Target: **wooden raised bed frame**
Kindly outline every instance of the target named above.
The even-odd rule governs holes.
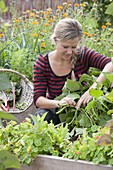
[[[26,166],[24,165],[22,166],[22,170],[113,170],[113,166],[107,165],[96,165],[91,162],[84,161],[80,160],[75,161],[75,160],[65,158],[54,156],[43,155],[39,155],[32,163],[30,166]],[[12,170],[16,170],[14,169],[9,169]]]

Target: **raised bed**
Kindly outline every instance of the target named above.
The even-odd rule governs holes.
[[[75,161],[75,160],[63,158],[55,156],[41,155],[39,155],[32,163],[30,166],[24,166],[23,164],[22,169],[23,170],[113,170],[113,166],[105,165],[96,165],[91,162],[84,161],[80,160]]]

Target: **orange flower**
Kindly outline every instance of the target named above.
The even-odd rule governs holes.
[[[50,15],[51,12],[50,11],[46,11],[45,14]]]
[[[93,2],[97,2],[97,0],[93,0]]]
[[[106,29],[106,25],[102,25],[102,29]]]
[[[89,33],[87,36],[91,37],[93,35]]]
[[[41,43],[41,47],[44,48],[45,47],[45,43]]]
[[[51,24],[46,23],[45,26],[47,27]]]
[[[93,34],[86,32],[84,32],[84,35],[91,37]]]
[[[58,17],[54,16],[52,17],[55,19]]]
[[[57,6],[58,9],[63,9],[63,7],[61,6]]]
[[[79,7],[79,4],[74,4],[75,7]]]
[[[48,22],[50,23],[54,21],[53,20],[51,17]]]
[[[72,4],[71,0],[69,3],[68,1],[68,4]]]
[[[35,33],[34,32],[33,37],[37,37],[38,35],[39,34]]]

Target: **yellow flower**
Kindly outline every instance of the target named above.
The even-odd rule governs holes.
[[[111,23],[109,22],[106,23],[107,26],[111,26]]]
[[[89,33],[87,36],[91,37],[93,35]]]
[[[47,27],[51,24],[46,23],[45,26]]]
[[[62,14],[63,17],[67,17],[67,14],[65,13]]]
[[[61,6],[57,6],[58,9],[63,9],[63,7]]]
[[[33,37],[37,37],[38,35],[39,34],[35,33],[34,32]]]
[[[45,14],[50,15],[50,11],[46,11]]]
[[[77,4],[74,4],[75,7],[79,7],[79,4],[75,3]]]
[[[0,38],[4,36],[4,34],[0,34]]]
[[[88,33],[89,32],[84,32],[84,36],[85,34],[87,37]]]
[[[14,21],[17,23],[19,23],[21,21],[17,19],[17,20]]]
[[[31,17],[35,16],[36,15],[32,12],[28,15]]]
[[[32,24],[34,25],[39,23],[37,21],[33,21]]]
[[[48,21],[49,23],[53,22],[53,19],[51,17]]]
[[[43,47],[45,47],[45,43],[41,43],[41,47],[45,48]]]
[[[45,33],[48,31],[44,30],[42,31]]]
[[[30,10],[26,10],[26,13],[30,13],[31,11]]]
[[[91,37],[93,34],[87,33],[89,32],[84,32],[84,35]]]
[[[83,3],[81,4],[79,5],[83,7],[87,6]]]
[[[106,29],[106,25],[102,25],[102,29]]]

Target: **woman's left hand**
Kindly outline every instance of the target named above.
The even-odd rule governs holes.
[[[81,97],[78,101],[75,107],[76,107],[77,111],[81,106],[81,105],[86,106],[88,103],[92,98],[93,97],[89,94],[89,90],[87,90]]]

